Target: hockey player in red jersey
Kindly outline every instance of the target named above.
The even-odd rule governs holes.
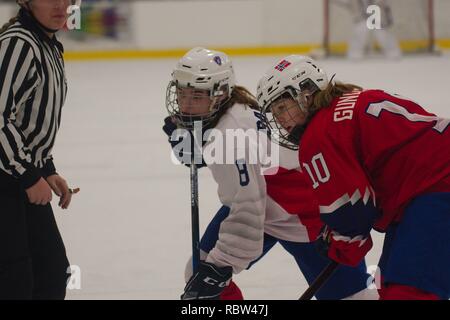
[[[450,120],[441,118],[424,110],[420,105],[409,99],[379,90],[364,90],[358,86],[329,81],[327,75],[313,59],[295,55],[287,57],[267,72],[259,82],[257,98],[264,112],[268,114],[269,124],[278,131],[281,143],[299,147],[299,159],[303,170],[310,176],[312,187],[319,202],[320,216],[326,225],[317,241],[318,247],[332,259],[342,264],[356,265],[372,247],[371,228],[386,233],[383,250],[379,265],[383,280],[383,286],[380,292],[381,299],[448,299],[450,295],[450,190]]]

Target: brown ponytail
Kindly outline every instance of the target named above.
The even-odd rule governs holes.
[[[18,15],[16,15],[16,16],[10,19],[9,22],[8,22],[2,26],[0,30],[0,34],[1,34],[7,30],[7,29],[18,21]]]
[[[237,103],[240,104],[246,105],[253,109],[258,110],[259,110],[258,101],[257,103],[256,99],[252,93],[244,87],[240,86],[235,86],[234,90],[232,92],[230,101],[228,102],[231,106]]]
[[[364,89],[359,86],[352,84],[343,83],[339,82],[330,82],[327,87],[327,88],[314,94],[312,104],[308,108],[310,116],[314,115],[318,111],[323,108],[330,106],[331,102],[336,98],[341,96],[346,93],[354,91],[361,91]]]

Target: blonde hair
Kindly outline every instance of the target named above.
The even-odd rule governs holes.
[[[352,84],[337,82],[332,82],[331,80],[327,87],[327,88],[314,94],[312,104],[308,108],[310,118],[321,109],[329,107],[331,103],[335,98],[340,97],[344,94],[355,91],[362,91],[363,89],[362,87]]]
[[[249,106],[251,108],[257,110],[259,110],[259,106],[254,95],[247,89],[245,87],[239,86],[235,86],[232,92],[230,101],[228,102],[231,106],[237,103]]]
[[[12,18],[5,24],[0,28],[0,34],[1,34],[7,30],[7,29],[18,21],[18,13],[16,16]]]

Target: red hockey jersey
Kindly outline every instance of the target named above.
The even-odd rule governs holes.
[[[334,99],[330,106],[321,110],[314,116],[300,142],[299,160],[303,168],[310,176],[319,204],[321,214],[331,214],[350,203],[373,201],[381,214],[377,219],[374,228],[384,231],[391,222],[400,220],[405,206],[414,198],[421,194],[432,192],[450,192],[450,120],[441,118],[424,110],[420,105],[408,99],[379,90],[367,90],[348,93],[341,97]]]

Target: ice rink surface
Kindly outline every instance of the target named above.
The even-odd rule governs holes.
[[[62,124],[54,152],[58,172],[66,178],[72,187],[80,186],[81,192],[74,197],[70,210],[63,211],[53,202],[56,217],[65,242],[71,264],[79,266],[81,271],[81,289],[68,291],[68,299],[178,299],[184,286],[184,269],[191,252],[189,170],[183,166],[175,166],[170,159],[170,148],[161,129],[163,119],[166,115],[165,102],[165,91],[175,59],[103,62],[67,62],[67,75],[69,83],[69,93],[63,113]],[[361,85],[366,88],[379,88],[406,96],[420,103],[428,110],[444,117],[450,117],[449,89],[450,57],[445,55],[440,57],[415,56],[398,61],[388,61],[378,58],[357,62],[350,62],[343,59],[325,60],[320,62],[330,75],[336,73],[336,79]],[[250,270],[235,276],[235,280],[241,288],[246,299],[296,299],[306,288],[306,283],[291,256],[278,245]],[[280,57],[241,57],[234,60],[238,83],[255,92],[258,79]],[[200,170],[200,219],[202,232],[220,205],[216,193],[216,186],[207,168]],[[374,232],[375,245],[367,259],[368,265],[376,265],[380,254],[383,235]]]

